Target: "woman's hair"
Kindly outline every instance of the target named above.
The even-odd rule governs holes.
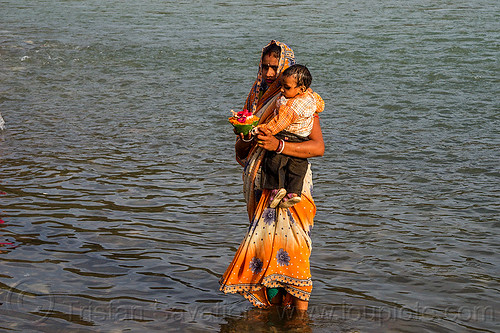
[[[264,56],[271,54],[275,56],[275,57],[279,59],[281,54],[281,47],[274,43],[272,43],[263,50],[262,54],[262,58],[264,58]]]
[[[299,86],[303,85],[307,88],[309,88],[312,82],[312,76],[309,71],[307,67],[303,65],[296,64],[289,67],[282,73],[282,77],[286,77],[295,76],[295,77],[297,81],[297,85]]]

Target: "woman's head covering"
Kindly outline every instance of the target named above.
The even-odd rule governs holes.
[[[264,47],[262,51],[257,78],[248,96],[245,104],[245,108],[253,113],[262,105],[266,103],[271,98],[280,90],[281,85],[280,81],[281,73],[287,68],[295,64],[294,51],[284,43],[274,40],[272,40],[269,44]],[[262,67],[262,59],[265,51],[271,44],[275,44],[280,47],[281,51],[278,64],[278,74],[276,79],[267,89],[263,95],[259,98],[260,91],[263,84]]]

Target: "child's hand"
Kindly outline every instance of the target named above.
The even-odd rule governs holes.
[[[261,125],[259,125],[251,129],[249,133],[254,136],[256,136],[260,133],[260,129]]]

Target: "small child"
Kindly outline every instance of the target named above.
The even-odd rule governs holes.
[[[271,190],[270,207],[275,208],[279,203],[281,208],[288,208],[301,201],[301,195],[304,178],[308,168],[308,159],[296,157],[281,154],[284,149],[285,142],[300,142],[307,141],[313,126],[314,114],[324,111],[324,100],[309,88],[313,79],[306,66],[296,64],[286,69],[282,74],[282,83],[281,94],[277,98],[275,110],[276,116],[266,124],[257,126],[256,129],[269,129],[280,141],[276,151],[266,151],[262,167],[262,188]]]

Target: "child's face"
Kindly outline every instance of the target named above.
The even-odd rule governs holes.
[[[282,84],[281,91],[283,96],[287,98],[292,98],[306,91],[306,90],[305,86],[298,86],[297,83],[295,76],[289,76],[287,77],[282,77]]]

